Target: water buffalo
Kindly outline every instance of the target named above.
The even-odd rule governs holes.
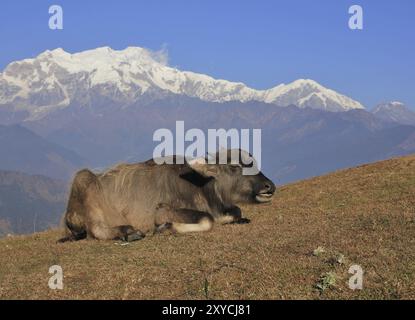
[[[242,174],[242,162],[222,164],[209,164],[199,161],[170,164],[159,165],[152,159],[142,163],[118,165],[100,174],[96,174],[86,169],[78,172],[73,181],[64,221],[66,236],[58,241],[63,242],[91,238],[103,240],[118,239],[129,241],[141,239],[146,233],[166,230],[181,233],[211,230],[214,222],[227,223],[246,223],[250,221],[242,217],[241,210],[234,204],[241,203],[261,203],[270,201],[275,191],[275,185],[260,172],[252,176]]]

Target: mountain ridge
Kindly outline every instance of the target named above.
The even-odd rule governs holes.
[[[15,110],[28,110],[33,118],[38,118],[51,111],[65,107],[76,101],[87,105],[92,100],[96,99],[95,95],[109,98],[118,103],[127,104],[134,103],[147,93],[151,93],[157,96],[167,93],[197,98],[207,102],[250,101],[264,102],[281,106],[295,105],[301,108],[315,108],[330,111],[345,111],[353,109],[364,109],[363,105],[352,99],[325,87],[311,79],[299,79],[287,84],[281,84],[266,90],[257,90],[249,87],[241,82],[233,82],[221,79],[215,79],[207,75],[188,71],[184,71],[168,66],[163,54],[138,47],[128,47],[123,50],[114,50],[108,47],[103,47],[71,54],[60,48],[51,51],[47,50],[34,58],[11,62],[0,75],[0,105],[12,104]]]
[[[397,101],[393,101],[391,102],[378,104],[371,112],[377,117],[385,121],[391,122],[395,122],[400,124],[409,125],[415,125],[415,112],[408,108],[404,103]]]

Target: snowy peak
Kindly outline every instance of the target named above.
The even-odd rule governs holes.
[[[148,92],[154,97],[161,98],[167,93],[192,97],[211,102],[246,101],[258,101],[275,104],[282,107],[293,105],[303,108],[313,108],[331,111],[344,111],[364,108],[359,102],[324,87],[312,80],[300,79],[288,84],[282,84],[267,90],[255,90],[242,83],[216,79],[209,76],[188,71],[181,71],[168,65],[167,55],[164,51],[154,52],[140,47],[129,47],[123,50],[114,50],[109,47],[103,47],[72,54],[60,48],[42,53],[35,58],[18,61],[9,64],[0,76],[0,104],[11,104],[17,109],[25,109],[37,117],[55,109],[65,107],[73,103],[93,105],[97,97],[102,97],[123,105],[135,103]]]
[[[130,75],[139,72],[145,73],[152,69],[163,67],[157,54],[141,48],[130,48],[120,51],[112,50],[109,46],[95,49],[73,54],[68,53],[60,48],[50,51],[48,50],[42,53],[34,59],[27,59],[12,63],[6,67],[4,74],[6,77],[18,79],[30,87],[35,82],[42,80],[47,81],[46,78],[55,76],[57,81],[62,80],[64,75],[78,75],[80,78],[82,73],[86,73],[91,81],[91,86],[103,83],[111,82],[121,86],[122,82],[128,82],[132,80]]]
[[[397,101],[391,101],[393,102],[383,103],[382,103],[378,105],[374,108],[372,112],[375,113],[381,112],[385,110],[404,109],[406,109],[406,107],[404,104],[404,103]]]
[[[112,93],[125,102],[133,101],[149,90],[159,90],[203,99],[208,101],[221,102],[235,100],[245,101],[256,97],[256,91],[248,88],[244,84],[214,79],[208,76],[191,72],[182,72],[178,69],[167,66],[167,59],[164,52],[153,52],[144,48],[129,47],[124,50],[113,50],[108,47],[104,47],[73,54],[68,53],[61,49],[46,51],[33,59],[27,59],[12,63],[6,68],[0,80],[5,85],[12,85],[14,95],[0,95],[0,103],[10,102],[19,97],[25,99],[27,95],[46,90],[55,89],[70,100],[74,98],[70,91],[65,90],[69,79],[85,82],[86,89],[92,89],[101,86],[111,87]]]
[[[286,85],[280,85],[272,89],[266,91],[264,102],[273,103],[281,106],[294,105],[303,108],[310,107],[308,108],[323,109],[329,111],[345,111],[353,109],[364,109],[363,105],[356,101],[350,98],[340,94],[330,89],[325,88],[314,80],[306,79],[300,79]]]
[[[415,113],[408,108],[402,102],[394,101],[387,103],[382,103],[376,106],[372,111],[375,116],[385,121],[408,125],[415,125]]]

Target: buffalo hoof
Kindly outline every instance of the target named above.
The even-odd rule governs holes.
[[[231,223],[235,224],[247,224],[251,222],[251,220],[247,218],[241,218],[237,220]]]
[[[62,243],[74,241],[73,237],[67,236],[69,237],[65,237],[60,239],[55,242],[59,244]]]
[[[136,231],[136,232],[126,235],[123,240],[127,242],[131,242],[140,240],[144,238],[146,236],[140,231]]]
[[[172,223],[168,222],[166,223],[164,223],[156,227],[154,234],[161,234],[167,232],[173,232],[173,227]]]

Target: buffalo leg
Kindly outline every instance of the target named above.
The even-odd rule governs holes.
[[[108,226],[103,223],[98,223],[95,221],[89,230],[89,234],[92,238],[100,240],[121,240],[130,242],[143,239],[145,236],[141,231],[135,230],[132,226],[128,225],[124,225],[113,227]]]
[[[69,242],[81,240],[86,238],[87,236],[86,232],[82,232],[84,233],[69,234],[69,235],[62,238],[57,241],[59,243]]]
[[[235,206],[232,206],[232,207],[225,209],[225,211],[223,215],[221,215],[215,219],[218,222],[224,224],[243,224],[248,223],[251,221],[249,219],[245,218],[242,217],[242,213],[239,207]]]
[[[118,229],[119,234],[117,238],[128,242],[140,240],[144,238],[145,236],[145,234],[138,230],[135,230],[132,226],[128,225],[124,226],[115,227]]]
[[[140,231],[135,229],[130,225],[123,225],[115,227],[111,227],[99,226],[95,225],[93,229],[93,237],[97,239],[104,240],[121,240],[129,242],[140,240],[146,236]]]
[[[199,232],[208,231],[212,229],[214,220],[212,216],[208,213],[190,209],[176,209],[169,206],[165,204],[160,204],[157,208],[155,224],[156,226],[156,232],[162,232],[167,230],[174,233],[182,233]]]

